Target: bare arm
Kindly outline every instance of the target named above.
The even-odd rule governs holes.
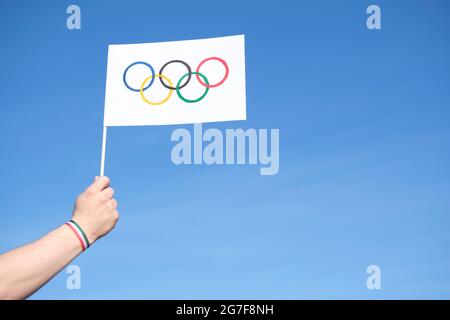
[[[0,299],[22,299],[27,297],[33,293],[42,286],[82,252],[80,244],[68,226],[63,225],[42,238],[32,243],[6,253],[0,256]]]
[[[62,225],[37,241],[6,253],[0,256],[0,299],[24,299],[39,289],[82,252],[82,246],[74,231],[68,225]],[[90,245],[114,228],[119,216],[117,210],[117,201],[113,197],[114,192],[109,186],[109,180],[106,176],[95,180],[77,199],[72,219],[78,223],[86,234]]]

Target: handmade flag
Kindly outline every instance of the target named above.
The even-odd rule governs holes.
[[[104,118],[104,126],[161,125],[226,121],[246,119],[245,72],[245,60],[244,35],[206,39],[152,43],[114,45],[109,45]]]
[[[245,56],[244,35],[217,38],[153,43],[110,45],[108,49],[108,57],[105,102],[102,151],[100,175],[104,173],[107,127],[113,126],[161,125],[246,120]]]

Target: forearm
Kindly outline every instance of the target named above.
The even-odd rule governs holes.
[[[76,257],[82,252],[80,243],[73,232],[68,226],[64,225],[47,234],[42,238],[32,243],[6,253],[0,256],[0,299],[22,299],[27,297],[36,291],[52,278]]]
[[[71,221],[51,232],[39,240],[6,253],[0,256],[0,299],[24,299],[33,293],[45,284],[85,249],[91,244],[111,231],[115,226],[119,218],[119,214],[117,210],[117,201],[113,199],[114,191],[109,185],[109,179],[105,177],[96,177],[91,185],[81,194],[77,198]]]

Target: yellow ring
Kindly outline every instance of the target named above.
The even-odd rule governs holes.
[[[172,94],[173,90],[171,89],[170,88],[169,93],[166,98],[158,102],[153,102],[148,100],[144,95],[143,91],[146,84],[153,76],[153,74],[145,79],[141,85],[140,90],[140,95],[143,101],[151,105],[161,105],[168,101],[170,98]],[[157,74],[156,77],[162,78],[168,82],[170,87],[173,87],[173,85],[170,79],[164,75],[160,74]]]

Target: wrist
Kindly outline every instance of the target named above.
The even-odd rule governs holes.
[[[70,251],[72,259],[84,251],[83,250],[80,243],[78,239],[70,227],[69,227],[65,224],[63,224],[57,229],[53,232],[49,232],[49,236],[54,237],[57,239],[58,243],[62,243],[69,253]]]
[[[89,220],[83,219],[82,215],[73,214],[71,220],[76,222],[83,231],[85,234],[88,240],[90,245],[91,245],[97,241],[99,237],[95,231],[94,233],[95,228],[92,228],[92,224]]]
[[[70,228],[78,240],[81,246],[82,250],[83,251],[84,251],[89,248],[92,243],[95,242],[95,238],[91,237],[88,236],[88,235],[83,228],[78,222],[73,219],[72,219],[65,223],[65,225],[66,225]]]
[[[98,237],[94,232],[93,233],[89,227],[89,224],[85,223],[84,221],[80,219],[76,219],[72,218],[72,220],[77,222],[78,224],[83,230],[88,240],[90,245],[91,245],[97,241]]]

